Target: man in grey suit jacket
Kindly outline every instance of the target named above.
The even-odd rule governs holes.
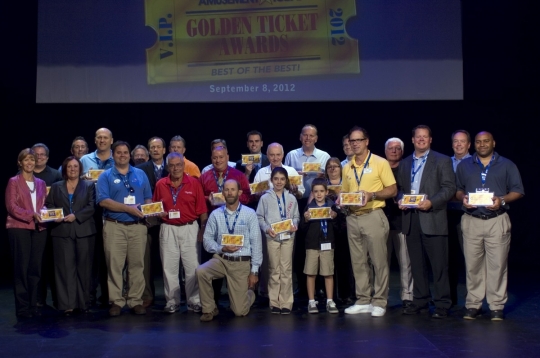
[[[403,232],[407,237],[407,246],[411,262],[411,267],[414,284],[413,297],[413,304],[403,310],[403,314],[415,314],[428,307],[430,299],[429,279],[425,257],[429,259],[432,269],[434,280],[433,300],[435,308],[432,318],[445,318],[448,314],[448,310],[451,306],[450,289],[448,277],[448,229],[446,211],[447,203],[454,195],[456,191],[455,177],[450,158],[430,149],[432,139],[430,127],[421,125],[414,128],[412,141],[415,150],[413,154],[404,159],[400,164],[397,179],[400,195],[407,194],[424,194],[428,196],[414,208],[399,206],[403,211]]]

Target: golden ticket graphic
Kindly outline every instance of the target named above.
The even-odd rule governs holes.
[[[226,204],[225,199],[222,193],[213,193],[212,196],[212,201],[214,206],[220,206]]]
[[[251,184],[250,183],[250,187],[251,193],[256,193],[263,192],[269,189],[269,185],[268,181],[261,181],[263,182],[259,182]]]
[[[310,220],[324,219],[331,219],[330,212],[331,212],[331,208],[327,207],[323,207],[319,208],[309,208],[308,210],[310,214],[311,215]]]
[[[51,188],[52,187],[48,186],[47,185],[46,190],[47,196],[49,193]]]
[[[340,193],[340,205],[364,205],[363,200],[363,193],[359,192],[355,193]]]
[[[142,212],[145,216],[158,214],[164,212],[163,203],[161,202],[153,202],[155,203],[145,204],[141,205],[141,210]]]
[[[327,186],[329,193],[329,195],[336,195],[336,196],[340,194],[342,186],[340,185],[329,185]]]
[[[63,209],[61,208],[56,208],[52,209],[45,209],[40,211],[41,220],[45,222],[49,221],[53,221],[59,219],[64,218]]]
[[[242,235],[222,234],[221,244],[223,245],[242,246],[243,246],[244,242],[244,235],[243,235]]]
[[[289,180],[290,184],[296,185],[297,186],[302,185],[302,176],[300,175],[291,175],[293,176],[289,176]]]
[[[494,193],[492,192],[480,192],[478,193],[469,193],[468,196],[468,202],[470,205],[479,206],[491,206],[493,205],[493,201]]]
[[[419,194],[417,195],[403,195],[403,197],[401,203],[402,206],[413,207],[417,207],[420,202],[426,199],[424,194]]]
[[[277,234],[290,231],[293,224],[292,219],[288,219],[286,220],[281,221],[271,224],[272,231],[273,229],[276,234]]]
[[[321,166],[321,164],[320,163],[308,162],[304,162],[302,165],[302,172],[320,172]]]
[[[90,169],[88,172],[88,177],[89,177],[93,180],[97,180],[100,175],[105,171],[103,170],[96,170]]]
[[[261,160],[261,154],[242,154],[242,165],[253,164],[260,164]]]
[[[315,75],[350,73],[360,73],[358,41],[347,34],[346,24],[349,19],[356,16],[355,0],[145,0],[145,24],[156,32],[156,43],[146,51],[147,63],[147,80],[149,84],[172,82],[184,82]]]

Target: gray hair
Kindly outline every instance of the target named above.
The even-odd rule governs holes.
[[[147,149],[144,145],[140,145],[140,144],[135,146],[131,153],[131,157],[133,158],[135,154],[135,153],[138,149],[142,149],[145,153],[146,157],[149,158],[149,153]]]
[[[183,160],[184,160],[184,156],[181,154],[176,152],[172,152],[168,154],[166,158],[166,162],[167,166],[169,164],[169,160],[175,158],[179,158]]]
[[[388,145],[392,142],[396,142],[400,143],[401,149],[403,153],[404,149],[404,142],[400,139],[396,137],[394,137],[389,139],[388,139],[385,144],[385,151],[388,147]]]
[[[270,147],[278,147],[280,148],[282,153],[284,154],[284,150],[282,145],[276,142],[269,144],[267,148],[267,154]]]
[[[49,157],[49,149],[45,144],[41,143],[38,143],[34,144],[31,148],[34,152],[35,148],[40,148],[38,147],[44,148],[45,152],[46,152],[46,156]]]

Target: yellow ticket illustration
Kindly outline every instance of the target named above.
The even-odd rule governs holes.
[[[268,181],[261,181],[263,182],[259,182],[250,184],[250,189],[252,194],[255,193],[263,192],[269,189],[269,185]]]
[[[293,225],[292,219],[288,219],[286,220],[281,221],[271,224],[272,231],[273,229],[276,234],[277,234],[290,231]]]
[[[362,192],[358,192],[354,193],[340,193],[340,201],[341,205],[364,205],[363,201],[364,197]]]
[[[329,195],[334,195],[338,196],[341,192],[342,185],[329,185],[327,186],[329,193]]]
[[[412,207],[416,207],[419,205],[421,201],[425,200],[425,195],[421,194],[417,194],[419,195],[403,195],[401,205],[403,206]]]
[[[223,245],[242,246],[244,245],[244,235],[223,234],[222,234],[222,238],[221,243]]]
[[[154,215],[165,212],[164,211],[163,204],[162,202],[156,202],[152,203],[146,204],[141,205],[141,209],[142,213],[146,216],[150,215]]]
[[[331,212],[331,208],[327,207],[323,207],[319,208],[309,208],[308,210],[311,216],[310,215],[310,220],[325,219],[331,219],[330,212]]]
[[[61,208],[55,208],[53,209],[44,209],[40,211],[40,215],[43,222],[54,221],[58,219],[62,219],[64,218],[63,209]]]
[[[145,23],[156,32],[156,43],[146,51],[147,59],[147,80],[149,84],[258,78],[286,77],[360,72],[358,41],[348,36],[346,28],[347,20],[356,15],[355,0],[162,0],[145,0]]]
[[[101,169],[95,169],[97,170],[91,169],[88,172],[88,177],[92,180],[97,180],[99,177],[105,170]]]
[[[289,180],[290,184],[297,185],[297,186],[302,185],[303,180],[301,175],[291,175],[290,177],[289,175]]]
[[[242,154],[242,165],[253,164],[260,164],[261,160],[261,154]]]
[[[310,162],[305,162],[303,163],[302,164],[302,172],[307,172],[305,173],[312,172],[320,172],[321,168],[321,164],[320,163]]]

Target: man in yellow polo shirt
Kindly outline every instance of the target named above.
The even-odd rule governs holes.
[[[389,230],[389,223],[382,209],[385,205],[385,200],[396,196],[397,192],[396,182],[389,164],[386,159],[371,153],[368,148],[369,142],[369,135],[365,129],[355,126],[349,131],[349,142],[354,154],[353,158],[343,169],[342,192],[362,192],[364,196],[363,205],[348,206],[347,229],[352,264],[356,285],[356,294],[357,300],[354,305],[344,310],[346,314],[370,313],[374,317],[385,316],[388,294],[389,269],[387,258],[387,241]],[[372,288],[369,278],[370,272],[368,261],[368,253],[375,272],[373,297],[371,296]]]

